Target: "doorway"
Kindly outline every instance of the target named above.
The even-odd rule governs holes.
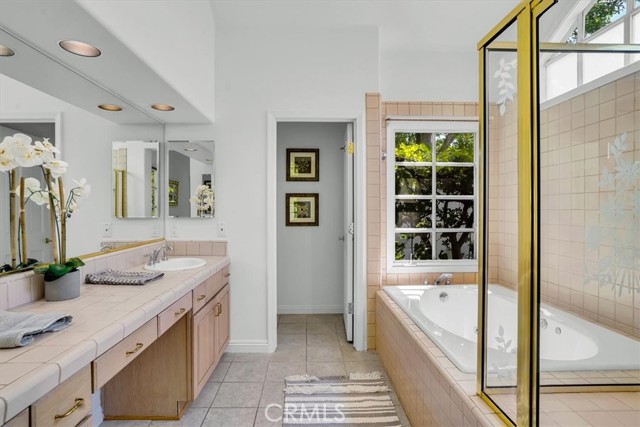
[[[345,334],[357,350],[366,350],[366,229],[353,224],[366,224],[365,211],[365,159],[363,116],[356,114],[344,114],[322,117],[292,114],[269,114],[267,158],[268,168],[267,195],[268,199],[267,234],[268,350],[275,351],[277,344],[277,330],[278,314],[291,314],[334,313],[336,317],[344,316]],[[287,149],[318,150],[319,181],[286,181],[286,163]],[[303,208],[315,209],[313,200],[317,195],[318,225],[287,225],[287,215],[292,216],[289,207],[300,201]],[[332,137],[324,142],[310,135],[331,132]],[[305,198],[296,201],[300,194]]]
[[[348,232],[352,219],[353,181],[350,176],[352,169],[348,163],[353,159],[346,146],[351,142],[349,130],[353,124],[341,122],[280,122],[277,126],[277,274],[277,314],[340,314],[345,316],[345,334],[350,341],[353,337],[350,304],[353,305],[353,251],[346,250],[354,236]]]

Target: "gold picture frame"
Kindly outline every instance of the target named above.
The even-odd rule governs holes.
[[[319,149],[298,149],[292,148],[286,150],[286,158],[287,172],[286,181],[319,181]]]
[[[169,180],[168,191],[168,196],[169,206],[172,207],[176,207],[178,206],[179,198],[179,181],[171,180]]]
[[[286,226],[319,226],[319,193],[286,193]]]

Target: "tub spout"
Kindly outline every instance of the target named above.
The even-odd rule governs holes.
[[[450,285],[452,282],[453,278],[453,274],[451,273],[443,273],[434,281],[434,285],[438,286],[441,285]]]

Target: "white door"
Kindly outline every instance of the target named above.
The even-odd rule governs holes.
[[[354,137],[353,124],[348,122],[345,136],[344,179],[345,184],[344,223],[344,300],[344,322],[348,341],[353,341],[353,317],[354,309],[353,305],[354,287],[354,150],[355,146],[354,142]]]

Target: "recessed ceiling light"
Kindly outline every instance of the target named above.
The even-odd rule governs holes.
[[[97,107],[103,110],[110,111],[122,111],[123,109],[123,107],[117,105],[111,104],[101,104]]]
[[[152,104],[151,107],[152,108],[159,111],[171,111],[175,109],[173,106],[167,104],[155,103],[157,104]]]
[[[0,56],[4,56],[7,57],[12,56],[16,53],[10,48],[0,44]]]
[[[199,151],[196,148],[184,148],[184,151],[192,152]]]
[[[73,40],[64,40],[59,42],[60,47],[69,52],[80,56],[87,57],[96,57],[101,55],[101,51],[94,46],[84,42]]]

